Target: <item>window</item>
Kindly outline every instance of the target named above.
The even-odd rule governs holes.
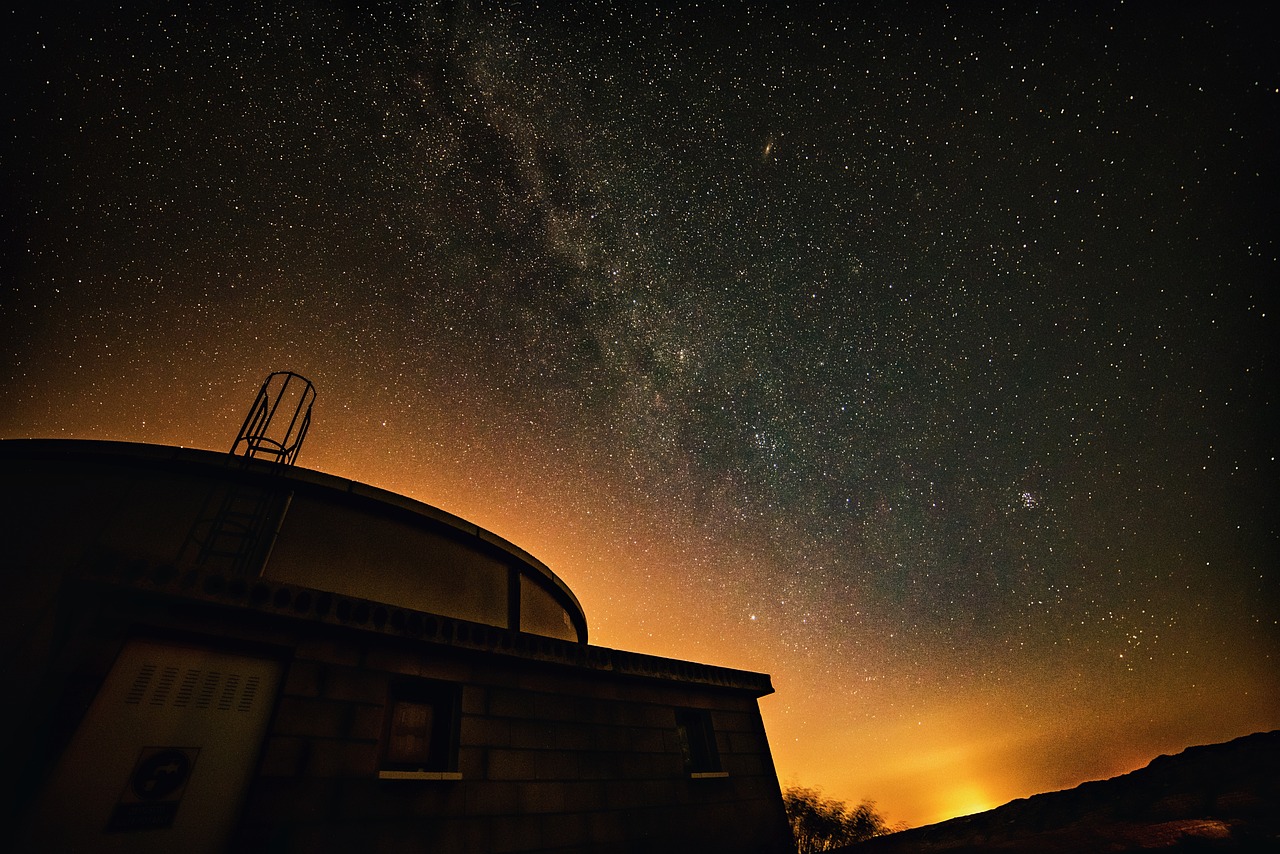
[[[695,777],[726,776],[721,769],[715,734],[709,711],[698,709],[678,709],[675,714],[677,739],[683,758],[685,771]]]
[[[385,779],[460,779],[457,769],[458,737],[460,718],[460,686],[424,680],[413,680],[393,684],[387,707],[383,755],[379,777]]]

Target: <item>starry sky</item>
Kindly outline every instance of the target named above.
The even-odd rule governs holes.
[[[340,3],[303,0],[265,5],[31,4],[2,14],[4,246],[0,302],[0,436],[99,438],[227,449],[262,378],[271,370],[298,370],[319,389],[313,425],[298,464],[397,491],[473,520],[538,555],[577,592],[596,644],[768,672],[778,692],[760,701],[780,779],[847,800],[874,799],[889,821],[918,825],[1134,769],[1160,753],[1279,726],[1275,365],[1280,79],[1272,18],[1232,4],[653,3]]]

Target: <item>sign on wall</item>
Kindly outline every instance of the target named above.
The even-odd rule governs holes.
[[[30,851],[161,852],[181,851],[185,854],[223,851],[234,824],[269,722],[282,666],[277,661],[153,641],[131,641],[125,646],[64,753],[40,799],[23,847]]]

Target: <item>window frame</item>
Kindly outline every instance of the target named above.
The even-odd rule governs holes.
[[[721,778],[729,776],[722,766],[716,731],[710,710],[695,708],[678,708],[674,710],[675,716],[676,742],[683,761],[684,772],[694,779]]]
[[[454,683],[425,679],[398,679],[390,684],[384,714],[383,729],[379,750],[378,778],[388,780],[448,780],[463,779],[458,767],[462,685]],[[417,758],[391,759],[398,708],[405,705],[427,706],[431,711],[428,737],[423,755]]]

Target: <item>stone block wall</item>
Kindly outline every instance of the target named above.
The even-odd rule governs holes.
[[[754,694],[722,687],[623,675],[464,650],[401,643],[391,639],[323,632],[297,644],[244,813],[241,842],[245,847],[280,851],[637,852],[704,851],[777,852],[788,846],[777,780]],[[460,685],[457,768],[460,779],[390,780],[378,778],[387,700],[394,681],[408,676]],[[723,775],[695,778],[685,769],[676,731],[676,709],[706,709],[713,727]]]
[[[21,829],[121,652],[133,638],[280,662],[285,673],[259,754],[244,753],[257,770],[246,790],[225,792],[240,808],[233,849],[278,851],[635,852],[711,851],[776,852],[792,847],[756,700],[773,689],[766,675],[590,646],[584,617],[570,590],[544,566],[508,542],[434,508],[314,472],[251,469],[220,453],[116,443],[0,442],[0,466],[16,485],[6,506],[14,535],[0,564],[0,580],[13,617],[0,632],[0,661],[9,673],[10,700],[0,714],[0,801],[9,824]],[[292,581],[187,560],[193,530],[213,484],[260,484],[267,479],[300,495],[290,513],[300,515],[304,494],[345,509],[334,516],[356,543],[384,539],[401,523],[434,531],[466,553],[494,560],[559,603],[573,625],[539,635],[537,622],[513,618],[529,597],[507,595],[492,620],[463,610],[428,614],[422,601],[373,602],[385,590],[322,584],[320,578],[353,578],[353,566],[316,536]],[[392,692],[412,678],[455,687],[423,689],[400,710],[456,697],[456,755],[446,772],[423,772],[414,779],[382,779]],[[689,755],[705,756],[709,738],[719,759],[699,777],[690,774],[677,730],[678,714],[684,731],[697,730]],[[453,571],[473,563],[444,550],[437,557]],[[422,539],[410,536],[403,552],[416,567]],[[448,573],[432,582],[449,588]]]

